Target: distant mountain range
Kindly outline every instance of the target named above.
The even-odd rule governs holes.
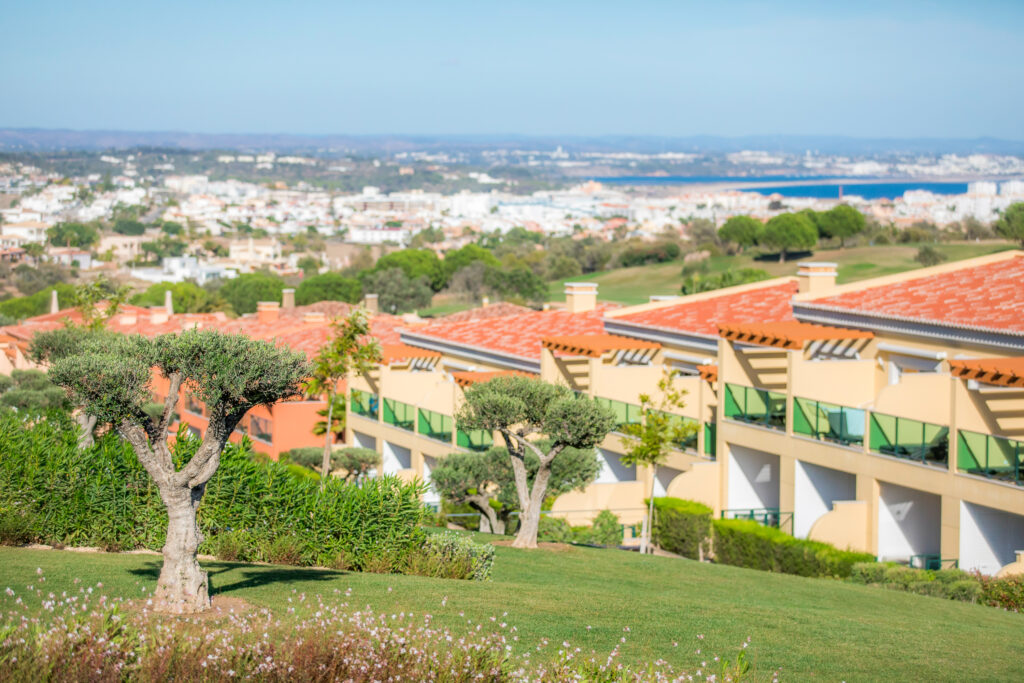
[[[550,150],[559,146],[573,152],[626,152],[649,153],[671,152],[722,153],[752,150],[799,154],[808,151],[820,153],[862,156],[901,154],[985,153],[1024,156],[1024,142],[992,138],[958,139],[923,138],[862,138],[839,136],[761,135],[731,137],[701,135],[684,137],[632,136],[602,136],[598,137],[494,135],[450,136],[411,135],[366,135],[219,134],[166,131],[141,132],[123,131],[20,129],[0,129],[0,151],[112,150],[145,147],[171,148],[189,150],[273,150],[279,152],[334,152],[389,153],[408,151],[454,151],[477,152],[487,149],[519,149]]]

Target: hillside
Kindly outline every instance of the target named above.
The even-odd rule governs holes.
[[[562,546],[534,551],[525,551],[499,546],[492,581],[474,582],[207,561],[213,592],[271,608],[283,620],[301,594],[348,602],[355,608],[369,606],[377,612],[430,614],[441,624],[457,630],[477,627],[497,629],[490,616],[517,628],[519,652],[535,648],[544,637],[551,642],[533,657],[551,657],[565,639],[586,651],[609,652],[623,636],[622,662],[650,661],[661,657],[676,665],[691,665],[700,660],[695,651],[733,658],[744,639],[751,637],[750,655],[761,678],[780,667],[785,680],[806,680],[812,676],[826,680],[1007,680],[1020,676],[1020,643],[1024,635],[1024,616],[991,608],[822,579],[811,579],[618,551]],[[48,592],[76,591],[75,578],[90,586],[102,581],[105,594],[134,598],[155,584],[160,559],[156,556],[92,554],[5,548],[0,548],[1,584],[19,590],[37,581],[37,567],[44,572]],[[0,593],[0,609],[10,609],[12,598]]]

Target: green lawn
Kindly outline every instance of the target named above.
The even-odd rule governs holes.
[[[731,657],[746,637],[752,637],[751,655],[762,675],[780,666],[785,680],[1006,680],[1020,677],[1024,616],[979,606],[820,579],[810,579],[610,550],[574,548],[528,552],[499,546],[492,582],[473,582],[207,561],[214,591],[271,608],[285,619],[287,599],[295,592],[330,597],[351,587],[350,604],[386,612],[429,613],[449,627],[463,628],[466,619],[487,625],[491,616],[519,628],[520,648],[534,647],[544,637],[556,645],[565,639],[586,650],[609,651],[622,636],[628,637],[622,656],[628,663],[660,657],[680,666],[694,665],[694,649]],[[136,555],[106,555],[0,548],[0,587],[19,589],[36,582],[36,567],[43,569],[49,591],[72,590],[75,577],[91,584],[102,581],[106,594],[133,597],[154,584],[160,558]],[[0,607],[9,608],[11,599],[0,593]]]
[[[921,267],[914,259],[920,245],[886,245],[855,247],[817,251],[808,256],[791,258],[787,263],[779,263],[776,258],[761,260],[745,255],[713,257],[709,261],[709,267],[712,272],[751,267],[764,270],[774,277],[797,274],[798,261],[810,260],[835,262],[839,264],[838,282],[843,283],[901,272]],[[648,302],[650,295],[678,295],[683,281],[681,260],[668,263],[612,270],[571,278],[577,281],[590,281],[598,283],[599,299],[631,305]],[[966,259],[1015,248],[1013,244],[1000,241],[980,242],[951,242],[932,245],[950,261]],[[549,298],[554,301],[564,301],[564,284],[560,281],[549,284]]]

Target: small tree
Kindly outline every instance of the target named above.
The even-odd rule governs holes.
[[[785,262],[786,252],[798,249],[812,249],[817,242],[817,230],[812,222],[806,216],[790,213],[783,213],[769,220],[764,229],[761,242],[770,248],[779,249],[779,262]]]
[[[82,326],[93,331],[105,328],[107,322],[116,315],[130,291],[130,287],[117,285],[102,275],[91,282],[80,285],[76,288],[73,300],[73,306],[82,314]]]
[[[946,260],[946,256],[929,244],[920,247],[914,258],[917,262],[926,267],[938,265]]]
[[[743,215],[739,215],[729,218],[718,232],[719,238],[724,242],[736,245],[741,253],[745,248],[756,244],[764,228],[761,222],[749,216]]]
[[[641,416],[640,422],[624,425],[622,443],[626,451],[621,460],[625,465],[643,465],[651,468],[651,484],[648,496],[648,509],[644,520],[640,549],[640,553],[646,553],[649,546],[654,502],[654,484],[657,466],[662,465],[673,449],[696,432],[696,424],[684,422],[681,417],[664,412],[669,409],[678,409],[684,407],[683,396],[687,393],[674,387],[674,372],[667,370],[658,384],[662,397],[657,403],[647,394],[640,395]]]
[[[538,526],[543,502],[547,494],[554,460],[567,448],[593,449],[614,427],[614,417],[606,409],[587,397],[577,396],[566,387],[547,383],[538,379],[519,376],[500,376],[485,382],[475,384],[465,390],[465,403],[456,418],[463,429],[481,429],[501,433],[509,454],[521,517],[521,523],[513,547],[536,548]],[[538,468],[531,487],[527,467],[527,452],[538,457]]]
[[[348,447],[342,449],[335,454],[335,464],[346,471],[345,481],[360,481],[373,470],[381,465],[382,459],[381,455],[372,449],[360,447]]]
[[[845,248],[845,239],[851,237],[864,231],[866,224],[865,216],[857,209],[845,204],[840,204],[828,211],[817,214],[817,222],[820,232],[825,236],[839,239],[841,248]]]
[[[309,369],[301,355],[265,342],[208,330],[190,330],[177,335],[165,335],[154,339],[117,335],[100,341],[89,337],[77,352],[55,361],[48,372],[52,380],[69,392],[71,399],[100,420],[111,423],[129,443],[154,482],[168,513],[167,539],[163,549],[163,563],[154,597],[156,612],[193,613],[210,608],[208,578],[198,564],[196,554],[202,538],[197,522],[197,511],[209,480],[217,471],[222,451],[235,426],[249,409],[301,394],[301,384]],[[207,405],[208,427],[195,454],[179,468],[175,465],[167,439],[172,417],[182,386]],[[145,411],[154,370],[167,378],[169,386],[160,420],[152,420]]]
[[[373,365],[381,360],[380,344],[369,336],[370,330],[369,321],[364,311],[357,309],[346,318],[335,322],[333,335],[319,351],[312,363],[312,372],[306,387],[307,394],[326,396],[327,410],[325,425],[331,425],[330,429],[325,428],[323,432],[325,438],[321,469],[321,488],[325,487],[331,468],[331,454],[334,429],[334,413],[337,408],[338,384],[350,373],[360,373],[369,371]],[[345,411],[345,403],[341,401],[340,409]],[[340,429],[344,429],[344,417]]]
[[[1004,211],[1002,215],[996,222],[994,226],[997,233],[1006,239],[1019,242],[1024,246],[1024,202],[1019,202],[1011,205]]]

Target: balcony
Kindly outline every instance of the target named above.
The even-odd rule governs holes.
[[[1022,479],[1024,472],[1024,443],[1006,438],[962,430],[959,430],[957,441],[957,468],[962,472],[979,475],[1024,486]]]
[[[460,428],[457,430],[456,439],[456,443],[460,447],[479,452],[488,451],[493,445],[493,437],[490,432],[483,430],[464,430]]]
[[[845,445],[863,444],[866,426],[866,411],[858,409],[802,398],[794,398],[793,432],[819,440],[833,442]]]
[[[872,452],[934,465],[947,466],[949,450],[948,427],[879,413],[870,413],[870,424],[869,447]]]
[[[705,439],[704,446],[704,453],[712,459],[715,459],[717,455],[717,424],[714,422],[709,422],[704,424],[704,435]]]
[[[781,430],[786,430],[786,396],[782,393],[731,384],[726,384],[725,399],[725,416],[731,419]]]
[[[421,408],[418,411],[418,433],[423,436],[450,443],[452,439],[453,423],[452,417]]]
[[[396,400],[385,398],[383,402],[383,421],[387,424],[401,428],[414,433],[415,430],[416,407]]]
[[[379,403],[379,399],[377,395],[355,389],[351,389],[351,413],[375,420],[378,420]]]
[[[754,521],[764,526],[776,528],[792,534],[793,528],[793,512],[780,512],[780,508],[753,508],[751,509],[726,509],[721,512],[721,519],[734,519]]]
[[[614,415],[616,422],[616,429],[620,430],[622,426],[629,424],[640,424],[642,416],[642,411],[640,406],[619,401],[595,396],[594,401],[606,408]]]

